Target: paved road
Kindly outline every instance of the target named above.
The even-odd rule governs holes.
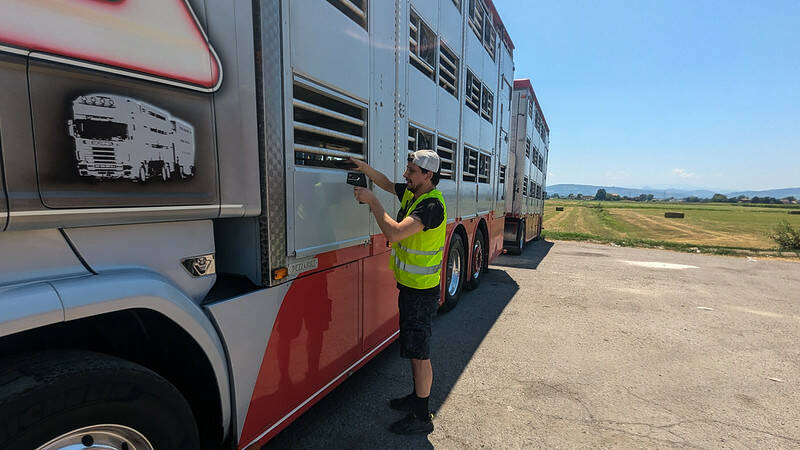
[[[402,415],[387,408],[386,399],[409,392],[411,382],[407,366],[400,358],[396,342],[275,438],[267,448],[462,448],[466,447],[517,448],[684,448],[800,448],[800,263],[679,253],[658,250],[619,248],[584,243],[539,241],[529,245],[521,257],[503,256],[497,259],[478,290],[465,294],[455,311],[435,317],[433,362],[435,379],[431,402],[436,415],[434,433],[426,437],[395,437],[387,431],[388,425]]]

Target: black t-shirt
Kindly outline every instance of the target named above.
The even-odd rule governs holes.
[[[444,219],[444,208],[440,201],[435,198],[429,198],[421,201],[409,215],[422,223],[424,227],[423,230],[424,231],[438,227]],[[407,183],[396,183],[394,187],[398,199],[402,202],[405,191],[407,187]],[[404,219],[406,211],[401,203],[401,208],[398,212],[397,219],[398,223]]]
[[[439,226],[445,218],[443,205],[435,198],[429,198],[421,201],[409,215],[420,221],[424,225],[423,232],[435,228]],[[439,286],[427,289],[416,289],[405,286],[397,284],[398,289],[406,289],[410,291],[422,294],[439,295]],[[394,187],[398,199],[402,202],[405,191],[407,187],[407,183],[396,183]],[[406,211],[401,203],[401,208],[398,213],[397,219],[398,223],[404,219]]]

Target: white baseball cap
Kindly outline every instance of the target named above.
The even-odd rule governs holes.
[[[408,161],[414,163],[419,167],[430,171],[436,173],[439,171],[440,165],[440,157],[435,151],[427,149],[420,150],[410,153],[408,157]]]

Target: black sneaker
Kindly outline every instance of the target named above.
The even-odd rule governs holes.
[[[391,409],[402,411],[411,411],[413,406],[413,400],[415,396],[414,394],[407,394],[409,395],[402,397],[389,400],[389,405]]]
[[[396,434],[402,435],[419,434],[428,434],[434,431],[434,427],[431,415],[428,416],[427,420],[422,420],[416,417],[413,412],[408,414],[405,418],[393,423],[390,427],[390,431]]]

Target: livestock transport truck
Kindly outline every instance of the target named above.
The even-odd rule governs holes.
[[[409,150],[435,148],[443,160],[440,188],[447,202],[447,235],[441,285],[443,311],[455,307],[464,288],[477,288],[489,261],[502,251],[505,214],[504,198],[513,79],[513,45],[491,0],[259,0],[3,1],[0,19],[0,296],[0,449],[110,448],[123,449],[249,448],[262,445],[398,337],[397,289],[388,263],[392,251],[366,206],[358,204],[346,179],[348,157],[358,158],[401,181]],[[398,210],[398,200],[385,192],[377,193],[387,210]]]
[[[529,79],[518,79],[514,81],[512,96],[511,145],[509,152],[508,173],[506,187],[505,206],[506,212],[504,236],[505,247],[511,254],[520,254],[526,243],[541,236],[546,182],[547,166],[549,158],[550,130]]]

